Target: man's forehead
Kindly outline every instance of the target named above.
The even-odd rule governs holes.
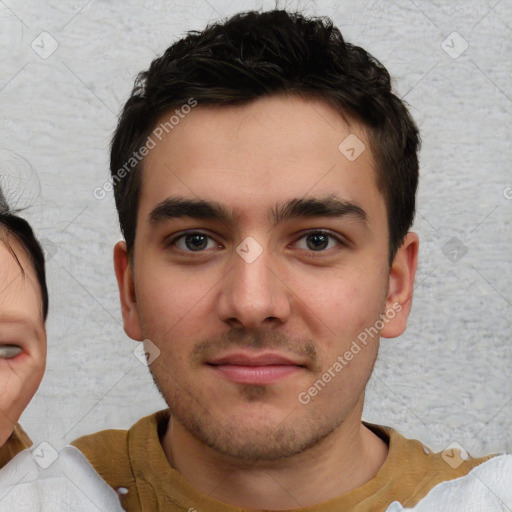
[[[168,122],[175,108],[163,113],[156,122],[152,132],[160,129],[157,137],[153,136],[155,146],[144,159],[144,166],[151,165],[153,160],[158,159],[170,148],[174,149],[205,145],[211,150],[235,153],[238,147],[248,150],[248,156],[255,158],[260,154],[266,156],[266,149],[273,150],[277,149],[283,158],[293,158],[293,154],[285,154],[290,150],[297,154],[297,158],[304,158],[310,154],[316,158],[324,152],[325,157],[331,159],[335,155],[339,156],[339,145],[349,134],[354,134],[365,144],[367,137],[367,129],[362,123],[340,108],[336,108],[326,100],[315,97],[306,97],[296,94],[274,94],[255,99],[241,104],[227,105],[205,104],[200,103],[186,114],[172,124]],[[197,153],[187,156],[206,158],[207,153]]]
[[[347,148],[339,146],[347,137],[350,127],[338,112],[325,102],[298,98],[295,107],[290,98],[270,97],[244,106],[205,108],[209,122],[217,120],[227,108],[235,117],[225,119],[213,131],[211,125],[192,122],[192,116],[200,114],[200,106],[186,117],[149,152],[142,165],[140,195],[145,217],[154,216],[152,211],[173,195],[201,199],[223,198],[224,208],[217,205],[217,217],[232,221],[245,215],[250,210],[267,210],[271,223],[297,207],[305,210],[305,198],[317,199],[317,204],[310,203],[307,207],[328,209],[325,203],[334,201],[336,195],[341,202],[351,202],[363,209],[363,203],[376,192],[376,181],[371,151],[366,151],[352,159],[341,151]],[[269,113],[271,119],[265,124],[267,117],[247,116],[247,122],[239,123],[236,116],[243,108],[252,109],[256,114],[262,109]],[[291,123],[285,122],[268,107],[277,105],[292,116]],[[226,132],[248,130],[247,137],[236,137],[232,139],[223,132],[225,127]],[[364,142],[352,133],[365,149],[366,135],[359,128],[357,132]],[[305,120],[294,111],[297,104],[310,118]],[[333,118],[341,124],[334,127]],[[317,123],[313,127],[308,122]]]

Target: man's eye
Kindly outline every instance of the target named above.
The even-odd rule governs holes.
[[[178,236],[171,240],[168,245],[178,247],[178,249],[188,252],[201,252],[206,249],[216,248],[220,246],[209,236],[200,232],[189,232]]]
[[[168,242],[167,246],[175,246],[179,249],[185,252],[202,252],[208,249],[219,248],[221,247],[213,238],[206,234],[201,232],[188,232],[177,236]],[[343,241],[338,237],[329,232],[323,231],[313,231],[304,235],[294,244],[297,248],[314,252],[322,252],[340,245],[344,245]]]
[[[330,241],[335,241],[334,246],[341,245],[344,245],[341,239],[334,235],[328,232],[322,231],[315,231],[306,234],[299,239],[300,240],[294,244],[299,247],[298,248],[310,251],[319,252],[325,251],[326,249],[330,249],[333,247],[332,243],[330,246]],[[304,239],[304,243],[300,244],[298,242]],[[302,247],[298,246],[302,244]]]

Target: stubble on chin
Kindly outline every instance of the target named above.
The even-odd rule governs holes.
[[[191,435],[202,443],[241,467],[249,467],[259,463],[271,464],[299,454],[318,443],[328,436],[343,422],[342,418],[324,418],[319,424],[319,418],[311,412],[304,417],[304,406],[295,403],[287,410],[283,409],[281,418],[267,419],[263,415],[253,424],[246,422],[235,414],[229,417],[217,414],[214,404],[206,406],[199,391],[196,397],[191,390],[178,385],[173,377],[165,373],[167,382],[161,381],[162,371],[159,378],[153,377],[157,387],[168,405],[172,418],[183,426]],[[240,396],[246,403],[265,404],[265,397],[272,392],[267,386],[244,385],[239,387]],[[172,390],[166,394],[163,389]]]

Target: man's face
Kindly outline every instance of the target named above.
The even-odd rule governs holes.
[[[135,339],[149,339],[162,352],[149,368],[175,419],[201,441],[223,453],[246,459],[274,459],[299,453],[334,431],[342,422],[361,411],[364,391],[377,355],[378,336],[370,337],[349,360],[343,357],[359,334],[376,323],[389,307],[388,229],[385,202],[377,187],[373,160],[366,135],[357,123],[347,124],[338,112],[324,102],[293,97],[274,96],[236,107],[196,106],[145,158],[134,252],[132,314],[124,311],[126,332]],[[176,215],[176,203],[170,199],[213,202],[230,214],[225,219]],[[314,208],[282,208],[291,201],[316,200],[333,209],[328,197],[342,203],[336,216]],[[352,162],[337,147],[351,133],[367,148]],[[327,372],[332,377],[315,391],[307,392]]]

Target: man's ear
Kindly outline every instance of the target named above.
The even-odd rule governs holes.
[[[407,319],[411,310],[415,275],[417,267],[419,244],[419,239],[416,233],[409,232],[405,237],[401,246],[398,250],[394,258],[390,271],[389,285],[385,313],[387,320],[381,332],[381,336],[387,338],[393,338],[399,336],[405,331],[407,323]]]
[[[124,325],[124,330],[129,337],[140,342],[143,338],[140,326],[139,317],[133,279],[132,271],[125,241],[118,241],[115,246],[113,255],[115,271],[120,295],[121,309]]]

